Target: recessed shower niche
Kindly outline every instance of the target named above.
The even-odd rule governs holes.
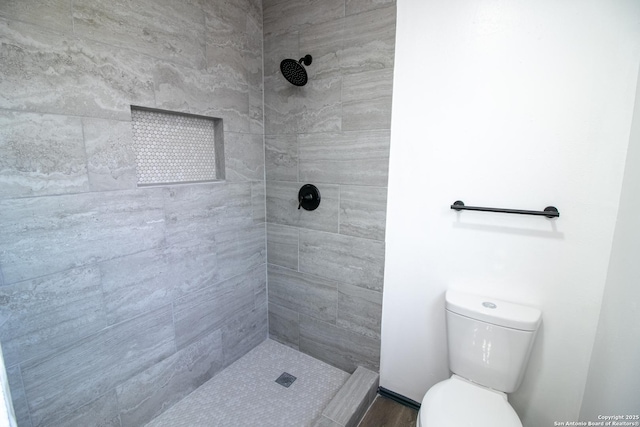
[[[224,180],[224,148],[222,119],[148,108],[131,106],[133,139],[136,156],[137,185],[142,186]]]

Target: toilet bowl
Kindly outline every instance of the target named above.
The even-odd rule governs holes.
[[[418,417],[417,427],[500,427],[522,427],[522,423],[516,413],[507,400],[506,394],[494,391],[465,380],[454,374],[452,377],[433,386],[424,397]]]
[[[447,341],[449,368],[453,374],[449,379],[439,382],[429,389],[423,399],[418,415],[417,427],[523,427],[519,417],[507,400],[507,394],[516,390],[522,382],[535,337],[541,320],[541,312],[534,308],[481,296],[447,290],[445,297],[445,308],[447,328]]]

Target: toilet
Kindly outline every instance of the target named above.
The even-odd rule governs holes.
[[[541,311],[535,308],[456,291],[446,291],[445,306],[450,371],[453,375],[448,379],[436,384],[428,390],[424,397],[418,414],[417,427],[523,427],[520,419],[507,400],[507,394],[516,390],[521,384],[541,318]]]

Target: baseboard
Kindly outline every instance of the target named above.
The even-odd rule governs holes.
[[[384,397],[388,398],[417,411],[420,409],[421,404],[411,399],[404,396],[382,387],[378,387],[378,394]]]

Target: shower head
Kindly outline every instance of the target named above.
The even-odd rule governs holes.
[[[285,59],[281,62],[280,67],[281,71],[283,75],[288,81],[294,85],[299,86],[304,86],[308,80],[306,71],[302,64],[309,66],[312,62],[312,56],[308,54],[302,58],[298,61],[291,59]]]

